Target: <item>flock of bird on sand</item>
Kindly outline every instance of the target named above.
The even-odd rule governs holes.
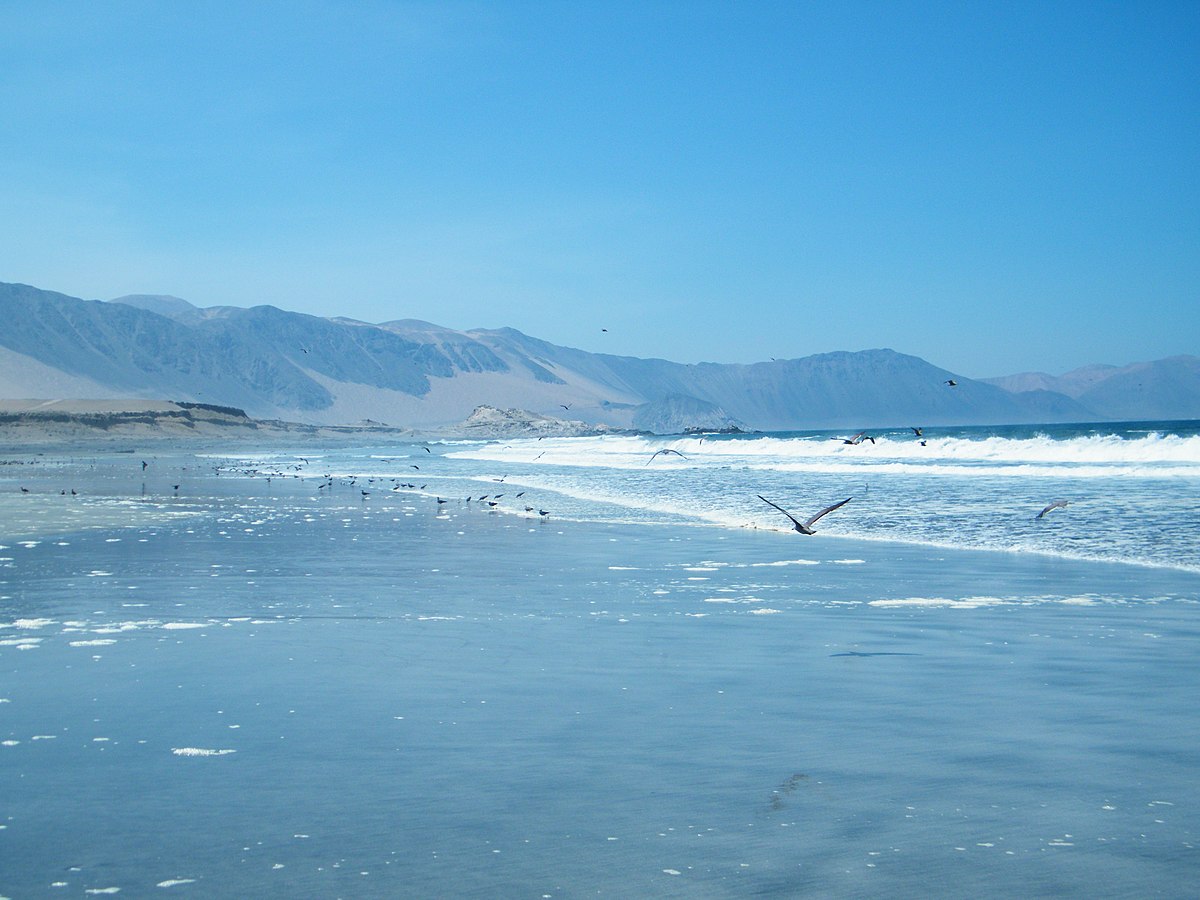
[[[823,517],[849,503],[854,497],[849,497],[822,509],[814,515],[802,521],[781,506],[761,495],[755,496],[787,517],[797,533],[805,535],[815,534],[814,524]],[[464,502],[468,503],[475,502],[484,503],[491,509],[495,510],[504,494],[487,494],[475,498],[467,496]],[[875,445],[875,438],[865,431],[861,431],[848,438],[840,439],[844,445],[860,446],[865,440]],[[1041,519],[1054,510],[1068,507],[1068,500],[1055,500],[1044,507],[1034,518]],[[393,492],[403,489],[424,490],[426,486],[391,478]],[[688,460],[687,456],[675,449],[665,448],[654,452],[647,461],[646,466],[660,456],[672,455]],[[286,473],[278,472],[267,474],[254,469],[241,470],[244,474],[259,475],[266,474],[268,483],[273,477],[284,477]],[[317,490],[331,489],[335,483],[333,476],[327,474]],[[918,439],[923,437],[923,429],[912,425],[911,430]],[[360,487],[361,496],[364,501],[370,496],[371,491]],[[549,517],[549,511],[538,507],[537,512],[540,517]],[[951,378],[943,382],[950,387],[957,387],[957,382]],[[435,498],[439,508],[448,501],[439,496]],[[357,483],[357,477],[352,477],[346,484],[354,487]],[[528,514],[534,512],[534,507],[526,505],[523,510]],[[144,473],[149,464],[143,460],[140,465]],[[410,463],[410,468],[420,471],[420,466]],[[298,457],[305,465],[309,464],[309,459]],[[525,491],[514,494],[514,498],[521,498]],[[28,488],[20,486],[22,493],[30,493]],[[181,485],[175,484],[172,489],[177,493]],[[368,483],[373,484],[376,479],[368,477]],[[431,454],[429,447],[423,446],[424,451]],[[74,497],[78,493],[71,488],[70,493]],[[494,480],[503,483],[505,476]],[[919,445],[928,446],[923,438]],[[299,472],[302,466],[292,466]],[[569,405],[562,404],[564,409],[570,409]],[[60,492],[64,495],[68,492],[64,489]],[[291,477],[300,477],[297,473]]]
[[[755,496],[790,519],[794,531],[803,535],[815,535],[814,524],[828,514],[846,505],[854,498],[849,497],[826,507],[803,521],[778,504],[760,494]],[[277,471],[265,472],[258,469],[238,469],[238,473],[254,476],[265,476],[268,484],[273,477],[301,477],[298,473],[304,469],[302,465],[292,465],[293,473]],[[489,509],[496,510],[505,493],[465,497],[464,502],[486,504]],[[425,490],[428,485],[391,478],[391,491],[408,490]],[[847,438],[837,438],[847,445],[860,445],[865,440],[875,445],[875,438],[863,430]],[[1047,504],[1034,518],[1040,520],[1056,509],[1067,508],[1069,501],[1060,499]],[[646,461],[647,466],[660,456],[676,456],[687,461],[687,456],[680,451],[670,448],[656,450]],[[317,491],[334,488],[335,479],[332,474],[326,474]],[[536,510],[538,516],[548,518],[551,512],[539,506]],[[361,496],[364,501],[371,495],[372,491],[359,486]],[[358,486],[357,476],[352,476],[344,484],[352,487]],[[910,428],[916,437],[922,437],[923,429],[914,426]],[[437,495],[436,502],[439,508],[449,501]],[[524,512],[528,514],[535,512],[535,507],[524,504]],[[143,460],[140,466],[144,473],[149,463]],[[523,498],[525,491],[514,494],[514,499]],[[298,457],[305,466],[309,464],[308,458]],[[173,484],[173,491],[178,494],[180,484]],[[375,484],[376,478],[367,478],[368,485]],[[420,465],[410,464],[411,469],[420,471]],[[503,483],[507,475],[492,480]],[[27,494],[31,491],[22,485],[20,491]],[[427,446],[421,446],[426,453],[433,453]],[[72,488],[69,493],[75,497],[78,493]],[[920,440],[921,446],[926,446],[926,440]],[[59,492],[65,496],[68,490],[64,489]],[[221,467],[216,467],[217,474],[221,473]]]

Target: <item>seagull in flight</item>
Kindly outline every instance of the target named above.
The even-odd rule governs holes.
[[[852,497],[846,499],[825,508],[804,522],[799,521],[789,512],[773,502],[757,494],[759,499],[783,513],[793,522],[794,530],[802,534],[809,535],[815,534],[815,530],[811,526],[822,517],[848,503]]]
[[[858,445],[864,440],[869,440],[872,444],[876,444],[874,438],[865,432],[860,432],[847,439],[843,439],[843,444],[852,445]]]
[[[957,381],[950,379],[943,382],[947,385],[951,387],[957,387]]]
[[[661,449],[655,452],[647,461],[645,465],[649,465],[659,454],[673,454],[679,456],[684,459],[688,459],[685,455],[678,451],[670,448],[664,448],[666,449]]]
[[[1047,515],[1051,511],[1058,508],[1064,508],[1068,506],[1068,501],[1064,500],[1056,500],[1048,505],[1039,512],[1035,518],[1040,519]]]

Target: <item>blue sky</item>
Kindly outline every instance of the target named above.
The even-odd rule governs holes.
[[[889,346],[971,377],[1129,362],[1200,350],[1200,3],[342,2],[36,3],[0,2],[0,278],[90,298],[165,292],[202,306],[271,304],[295,311],[376,321],[417,317],[455,328],[512,326],[540,338],[584,349],[683,361],[742,362]]]

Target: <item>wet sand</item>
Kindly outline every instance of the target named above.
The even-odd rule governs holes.
[[[930,896],[1185,896],[1195,882],[1200,782],[1196,584],[1178,573],[996,553],[953,553],[909,546],[704,528],[589,524],[493,511],[410,492],[317,491],[312,480],[219,475],[187,456],[157,459],[142,500],[140,460],[101,456],[19,473],[35,497],[17,496],[10,471],[0,472],[4,503],[61,504],[61,478],[91,472],[82,513],[0,538],[0,896],[63,896],[119,888],[122,895],[266,896]],[[123,528],[107,503],[143,511]],[[186,491],[172,491],[177,469],[195,465]]]

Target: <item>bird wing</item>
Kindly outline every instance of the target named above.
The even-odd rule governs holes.
[[[853,498],[851,497],[827,507],[822,510],[803,523],[807,527],[811,527],[814,523],[827,514],[839,508],[849,502]]]
[[[789,512],[771,501],[760,495],[757,495],[759,499],[778,510],[788,517],[792,522],[799,526],[802,524]]]
[[[1058,500],[1051,503],[1039,512],[1036,518],[1042,518],[1050,511],[1057,508],[1062,508],[1066,506],[1067,502],[1062,500]]]

